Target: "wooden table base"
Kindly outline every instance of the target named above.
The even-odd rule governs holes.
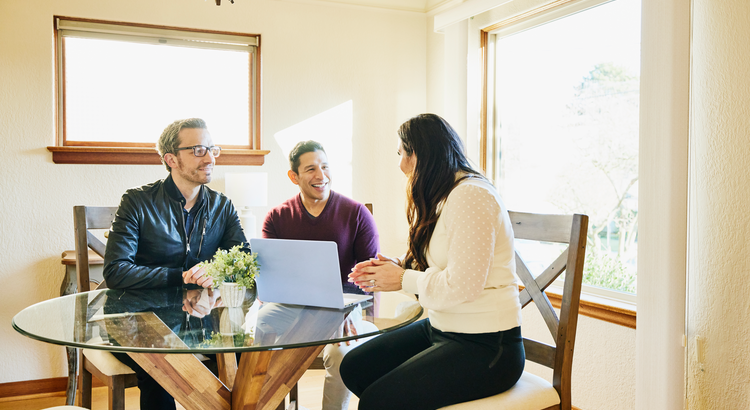
[[[322,350],[324,345],[281,350],[243,352],[238,366],[232,364],[234,354],[217,355],[220,371],[219,379],[192,354],[127,353],[187,410],[240,410],[275,410]],[[233,386],[227,386],[220,380],[233,381]],[[231,374],[236,368],[236,375]]]

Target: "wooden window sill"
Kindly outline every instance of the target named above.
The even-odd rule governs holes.
[[[160,157],[154,148],[138,147],[129,147],[125,148],[115,147],[92,147],[50,146],[46,148],[52,153],[53,162],[57,164],[127,164],[150,165],[161,165]],[[265,150],[235,149],[224,149],[216,161],[217,165],[237,165],[256,166],[263,165],[265,156],[271,151]]]
[[[579,314],[634,329],[636,329],[636,307],[628,303],[621,302],[598,296],[585,293],[582,293],[580,303]],[[562,298],[560,289],[552,286],[545,291],[553,307],[560,309]],[[523,285],[518,287],[522,289]]]

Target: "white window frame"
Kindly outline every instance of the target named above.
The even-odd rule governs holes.
[[[495,89],[494,82],[495,43],[497,36],[502,37],[530,29],[615,0],[556,0],[549,3],[482,29],[480,36],[482,55],[482,65],[484,71],[482,89],[482,111],[480,115],[482,121],[480,143],[480,165],[487,175],[494,179],[497,165],[494,160],[497,156],[498,148],[495,143],[495,127],[493,115],[495,97],[491,91]],[[595,305],[602,305],[609,306],[622,311],[631,311],[634,318],[636,310],[637,295],[583,284],[582,289],[582,299],[583,303],[589,302]],[[562,281],[559,279],[547,290],[554,294],[562,288]]]

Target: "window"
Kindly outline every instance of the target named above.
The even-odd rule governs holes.
[[[595,294],[597,288],[632,294],[636,293],[636,266],[638,211],[638,151],[640,51],[640,0],[617,0],[592,6],[592,1],[573,3],[506,24],[500,23],[488,29],[485,39],[487,59],[486,157],[488,175],[492,176],[509,210],[528,212],[553,213],[584,213],[590,216],[584,283]],[[527,251],[521,241],[518,245],[519,253]],[[621,294],[615,298],[635,300]]]
[[[259,94],[259,35],[217,32],[55,17],[58,112],[57,147],[50,147],[55,162],[99,163],[160,163],[154,147],[163,129],[174,120],[195,117],[206,120],[215,143],[224,149],[217,162],[228,164],[262,164],[266,151],[260,151]]]

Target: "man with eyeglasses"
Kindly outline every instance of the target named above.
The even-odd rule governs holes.
[[[222,149],[214,144],[204,121],[197,118],[174,121],[163,131],[157,145],[161,159],[170,174],[165,179],[129,190],[123,195],[109,234],[104,260],[103,276],[110,289],[142,289],[193,284],[209,289],[213,281],[198,264],[212,258],[217,249],[228,249],[236,245],[248,246],[235,208],[226,196],[204,185],[211,181],[216,156],[220,155]],[[127,355],[121,354],[115,356],[135,371],[138,377],[141,409],[175,409],[174,399]],[[179,326],[200,326],[201,318],[210,312],[185,297],[182,308],[189,314]]]

